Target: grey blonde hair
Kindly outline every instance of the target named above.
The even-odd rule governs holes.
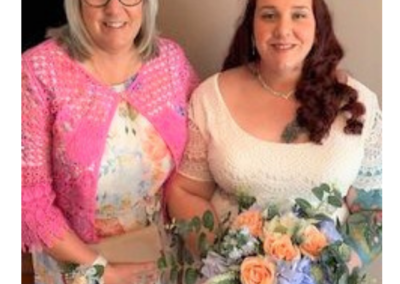
[[[91,56],[92,52],[93,42],[84,24],[81,11],[81,0],[64,0],[64,7],[68,23],[61,27],[49,30],[47,34],[50,37],[56,40],[66,48],[72,57],[80,61],[87,59]],[[158,11],[158,0],[143,0],[143,18],[140,30],[133,43],[136,47],[143,60],[148,60],[158,55],[157,39],[158,33],[156,26],[156,19]]]

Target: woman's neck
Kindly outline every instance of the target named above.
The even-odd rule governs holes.
[[[140,56],[135,49],[130,51],[117,53],[107,53],[99,51],[94,53],[84,64],[89,71],[94,76],[99,80],[108,85],[114,85],[122,83],[126,81],[130,78],[135,75],[140,68],[142,64]]]
[[[260,74],[265,82],[272,88],[277,91],[281,91],[294,90],[299,79],[301,75],[301,69],[297,70],[298,69],[291,69],[283,70],[264,67],[262,63],[258,63],[255,68]]]

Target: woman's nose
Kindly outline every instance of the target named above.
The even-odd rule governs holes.
[[[105,11],[110,13],[110,12],[112,13],[121,9],[122,7],[123,9],[123,4],[118,0],[109,0],[105,7],[104,8]]]
[[[284,38],[289,36],[292,32],[292,20],[284,17],[283,17],[278,20],[274,33],[275,31],[275,34],[274,35],[279,38]]]

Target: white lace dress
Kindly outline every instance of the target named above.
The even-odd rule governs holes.
[[[359,92],[359,99],[366,107],[365,123],[362,135],[346,135],[343,131],[345,124],[345,118],[341,115],[335,120],[328,138],[320,146],[312,143],[290,144],[271,142],[258,139],[245,131],[234,121],[221,95],[218,84],[218,73],[205,81],[192,95],[190,107],[190,137],[179,172],[183,175],[199,181],[215,181],[221,190],[214,195],[213,202],[218,215],[225,213],[227,209],[234,208],[235,199],[234,195],[239,191],[244,191],[257,198],[258,202],[262,205],[272,202],[280,202],[299,197],[307,199],[311,202],[315,201],[311,189],[323,183],[334,184],[344,196],[352,185],[365,191],[381,188],[381,114],[376,95],[356,80],[350,77],[348,83]],[[346,207],[334,212],[341,217],[346,213]]]

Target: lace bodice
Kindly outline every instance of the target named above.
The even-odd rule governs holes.
[[[345,195],[351,185],[368,190],[380,187],[381,167],[380,149],[381,145],[381,118],[376,96],[364,86],[350,77],[349,84],[359,92],[359,100],[365,104],[367,110],[364,128],[362,135],[346,135],[343,131],[345,124],[345,118],[339,115],[333,125],[329,136],[320,146],[310,142],[299,144],[287,144],[264,141],[251,135],[241,128],[233,119],[223,99],[218,86],[218,74],[210,78],[197,89],[192,96],[189,112],[190,118],[190,137],[179,172],[184,175],[196,180],[205,181],[215,181],[223,193],[233,195],[239,191],[245,191],[249,194],[255,196],[262,205],[272,202],[280,202],[284,200],[300,197],[313,201],[312,188],[323,182],[333,184]],[[224,207],[217,205],[216,210]]]

